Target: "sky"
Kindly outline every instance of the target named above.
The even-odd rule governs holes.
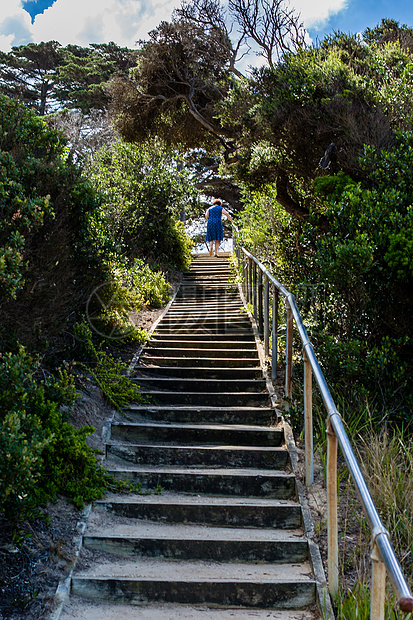
[[[180,0],[0,0],[0,50],[7,52],[13,47],[33,42],[56,40],[64,46],[70,43],[82,46],[113,41],[119,45],[134,49],[138,40],[147,38],[147,34],[163,20],[170,20],[173,8],[180,4]],[[375,26],[384,18],[390,18],[413,27],[413,2],[408,0],[338,0],[290,0],[290,4],[300,15],[308,34],[309,41],[317,42],[323,39],[325,35],[338,31],[354,34]]]

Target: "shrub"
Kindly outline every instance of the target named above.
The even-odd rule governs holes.
[[[173,153],[164,148],[159,142],[137,146],[119,141],[111,148],[103,148],[96,154],[89,167],[90,178],[97,191],[101,193],[103,201],[101,207],[90,216],[89,221],[90,238],[100,252],[107,256],[109,252],[125,256],[129,259],[140,258],[155,264],[166,264],[179,269],[185,269],[189,266],[192,243],[186,235],[183,225],[177,221],[179,213],[187,203],[195,199],[195,191],[186,173],[178,171]]]
[[[23,346],[17,352],[2,355],[0,359],[0,508],[15,520],[21,518],[31,510],[49,500],[55,500],[58,494],[64,494],[79,506],[85,502],[102,496],[106,488],[106,473],[96,462],[95,451],[86,445],[85,439],[94,429],[89,427],[78,431],[64,419],[66,415],[60,410],[63,405],[72,405],[75,394],[73,380],[62,370],[58,379],[37,380],[36,375],[39,365],[27,352]]]
[[[116,360],[110,355],[104,351],[97,349],[93,342],[91,329],[85,320],[74,325],[73,331],[76,338],[77,344],[75,354],[78,360],[82,360],[84,369],[91,374],[112,406],[119,409],[133,401],[140,401],[139,391],[137,387],[126,374],[127,365],[120,360]]]

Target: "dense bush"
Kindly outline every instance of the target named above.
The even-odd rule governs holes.
[[[85,438],[95,429],[87,427],[77,430],[68,422],[63,411],[74,403],[75,395],[74,383],[63,370],[58,378],[39,379],[36,375],[39,369],[38,362],[21,346],[16,353],[3,354],[0,359],[0,508],[15,519],[25,515],[48,500],[54,500],[60,493],[70,498],[79,506],[103,495],[107,485],[105,472],[96,462],[95,452],[85,444]]]
[[[142,343],[149,337],[144,329],[134,327],[130,321],[130,314],[132,310],[138,311],[147,306],[158,308],[164,306],[168,300],[171,288],[162,272],[155,272],[139,258],[129,262],[125,257],[113,255],[103,262],[106,280],[103,284],[99,285],[91,296],[87,305],[88,319],[95,332],[110,339],[121,339],[128,342],[132,341]]]
[[[178,220],[179,213],[187,203],[194,199],[194,191],[185,173],[178,171],[172,154],[159,143],[139,146],[119,142],[112,147],[101,149],[94,157],[89,169],[89,173],[92,183],[101,194],[103,199],[101,207],[90,217],[89,224],[90,236],[99,251],[103,253],[114,252],[132,259],[140,258],[158,265],[172,266],[178,269],[185,269],[190,265],[192,243],[186,235],[183,226]]]
[[[89,183],[82,177],[80,169],[67,161],[66,141],[60,133],[49,129],[43,121],[16,101],[0,96],[0,314],[4,346],[8,347],[13,336],[23,344],[33,347],[40,347],[61,331],[67,318],[87,297],[90,284],[97,275],[97,263],[85,253],[86,214],[97,207],[96,196]]]
[[[331,223],[329,233],[310,239],[316,250],[312,257],[313,271],[309,281],[313,283],[322,283],[329,289],[324,308],[324,326],[314,337],[319,339],[324,363],[328,366],[332,377],[344,386],[364,385],[381,408],[408,419],[411,411],[411,354],[413,343],[413,332],[409,314],[413,299],[413,283],[409,237],[412,226],[412,192],[413,134],[404,132],[396,135],[394,148],[378,150],[367,146],[359,167],[366,172],[366,180],[357,183],[347,179],[343,187],[343,176],[330,177],[333,185],[336,180],[335,188],[325,195],[326,213]],[[315,182],[316,191],[327,189],[323,178]]]
[[[57,133],[46,130],[43,122],[14,101],[0,95],[0,196],[1,200],[0,213],[0,294],[3,300],[11,297],[15,298],[17,292],[24,284],[23,274],[25,265],[24,256],[26,242],[30,235],[43,221],[45,215],[52,215],[52,206],[45,182],[45,175],[59,172],[61,165],[60,157],[63,149],[63,142]]]

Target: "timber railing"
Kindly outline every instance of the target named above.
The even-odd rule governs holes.
[[[338,493],[337,468],[338,446],[341,450],[358,493],[371,531],[371,553],[372,567],[370,620],[384,620],[386,571],[393,588],[400,610],[407,613],[413,611],[413,599],[406,579],[391,544],[389,533],[383,525],[376,507],[373,501],[344,427],[342,417],[336,407],[309,338],[294,297],[267,269],[260,261],[235,241],[234,245],[239,267],[243,273],[242,285],[244,296],[249,304],[253,304],[253,314],[259,331],[263,336],[265,355],[268,356],[270,351],[270,331],[272,332],[271,355],[272,379],[277,377],[278,344],[277,340],[278,322],[278,307],[281,296],[285,305],[286,313],[286,328],[285,397],[288,404],[292,398],[293,343],[293,322],[295,322],[301,342],[304,367],[305,470],[306,486],[313,484],[313,433],[312,408],[313,376],[319,388],[326,412],[327,420],[327,450],[328,552],[328,587],[332,596],[337,596],[339,587],[338,548]],[[270,320],[270,302],[272,296],[272,316]]]

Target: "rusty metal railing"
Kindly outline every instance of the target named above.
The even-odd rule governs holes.
[[[392,584],[400,610],[407,613],[413,611],[413,598],[390,541],[389,533],[384,527],[366,484],[343,424],[342,417],[336,407],[309,338],[294,297],[266,268],[262,263],[243,247],[236,243],[235,249],[239,264],[243,271],[243,291],[247,302],[253,305],[253,312],[259,331],[263,335],[265,355],[269,356],[270,312],[270,288],[272,288],[272,339],[271,356],[272,379],[277,377],[278,344],[277,340],[279,295],[283,297],[286,310],[286,353],[285,376],[285,397],[288,404],[292,397],[293,345],[293,323],[294,321],[301,340],[304,365],[305,464],[306,485],[311,485],[313,481],[313,441],[312,400],[313,376],[320,391],[327,415],[327,488],[328,510],[328,588],[333,596],[337,595],[339,586],[338,557],[338,522],[337,513],[338,501],[337,464],[338,448],[339,446],[345,459],[351,476],[359,495],[371,532],[372,579],[371,584],[371,620],[384,620],[385,590],[386,571]]]

